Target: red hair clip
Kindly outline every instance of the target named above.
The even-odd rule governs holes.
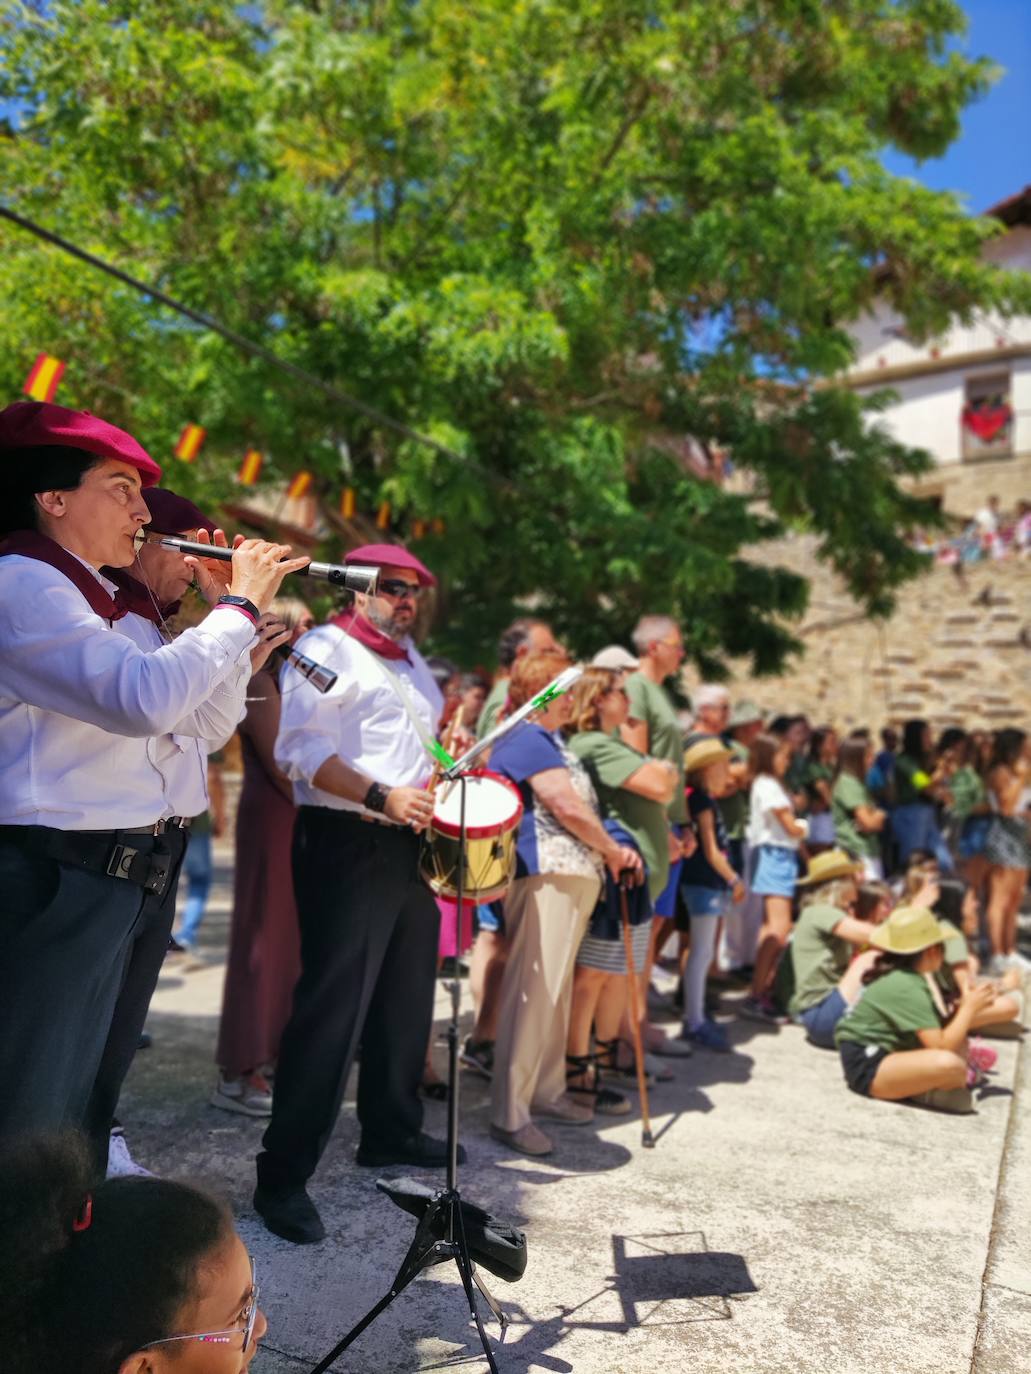
[[[93,1203],[93,1199],[91,1194],[87,1194],[85,1198],[79,1214],[72,1224],[72,1230],[77,1233],[86,1231],[90,1226],[92,1221]]]

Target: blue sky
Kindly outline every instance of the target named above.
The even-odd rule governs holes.
[[[972,56],[989,56],[1004,69],[1003,75],[987,96],[969,106],[963,117],[962,134],[942,158],[919,164],[894,152],[883,159],[890,172],[914,177],[933,189],[959,192],[971,212],[981,212],[1031,183],[1031,0],[966,0],[970,30],[959,48]]]

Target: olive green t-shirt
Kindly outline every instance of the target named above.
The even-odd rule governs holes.
[[[865,988],[859,1002],[839,1021],[835,1034],[836,1044],[846,1041],[862,1044],[873,1044],[892,1052],[916,1049],[921,1047],[916,1031],[940,1028],[941,1022],[929,986],[922,974],[907,969],[897,969],[877,979]]]
[[[897,758],[895,766],[895,801],[898,806],[915,804],[920,802],[933,803],[933,799],[925,794],[930,782],[930,776],[922,763],[903,753]]]
[[[794,991],[787,1010],[793,1016],[816,1005],[834,989],[847,969],[852,951],[850,943],[833,935],[834,927],[845,918],[846,913],[827,904],[814,904],[803,909],[794,928],[789,948],[794,976]]]
[[[476,731],[477,739],[482,739],[494,726],[497,722],[497,717],[507,698],[509,686],[509,681],[506,677],[496,682],[492,687],[486,698],[477,722]]]
[[[832,814],[835,830],[836,842],[856,858],[877,857],[880,851],[878,836],[874,833],[862,832],[855,818],[856,809],[861,806],[874,807],[874,803],[864,783],[853,775],[841,773],[835,782],[832,794]]]
[[[646,761],[646,757],[617,737],[596,730],[573,734],[568,741],[569,747],[585,765],[594,785],[603,818],[612,818],[620,822],[635,840],[647,865],[649,891],[653,899],[665,888],[669,871],[668,826],[665,806],[628,790],[623,785]]]
[[[664,688],[638,672],[627,678],[625,684],[628,693],[631,716],[646,723],[648,727],[648,752],[651,756],[672,762],[678,770],[678,782],[667,811],[670,820],[683,825],[687,820],[687,809],[684,789],[683,746],[681,732],[672,703]]]
[[[942,965],[935,975],[936,981],[948,997],[957,997],[961,991],[954,972],[955,966],[968,964],[969,956],[969,944],[962,930],[947,920],[941,920],[940,924],[949,937],[945,940]]]
[[[987,796],[985,783],[973,767],[964,765],[956,770],[949,780],[949,785],[952,801],[948,809],[951,817],[958,823],[964,822],[974,811],[975,807],[983,805]]]

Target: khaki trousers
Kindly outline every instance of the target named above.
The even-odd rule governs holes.
[[[495,1048],[492,1097],[492,1122],[504,1130],[516,1131],[530,1121],[531,1104],[549,1104],[566,1091],[565,1059],[575,957],[601,889],[600,878],[543,874],[514,881],[504,902],[505,932],[509,950],[501,992]]]

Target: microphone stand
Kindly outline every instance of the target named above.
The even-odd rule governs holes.
[[[499,1374],[494,1354],[476,1304],[476,1288],[500,1327],[499,1345],[503,1342],[509,1320],[485,1285],[470,1255],[465,1233],[458,1179],[459,1111],[459,1075],[458,1060],[461,1001],[460,981],[457,968],[451,984],[451,1017],[447,1032],[448,1068],[447,1170],[445,1186],[434,1194],[419,1221],[416,1232],[389,1290],[309,1373],[325,1374],[340,1354],[359,1337],[424,1269],[453,1260],[457,1266],[470,1310],[491,1374]],[[454,778],[460,789],[459,854],[457,888],[456,964],[465,901],[467,776],[463,771]]]
[[[478,1309],[474,1290],[478,1290],[500,1328],[499,1346],[504,1340],[509,1320],[483,1282],[469,1252],[458,1182],[459,1092],[458,1050],[460,1029],[460,982],[457,970],[451,985],[451,1017],[448,1029],[448,1088],[447,1165],[445,1186],[433,1195],[421,1216],[412,1241],[389,1290],[309,1373],[325,1374],[334,1362],[389,1306],[423,1270],[452,1260],[457,1266],[470,1310],[491,1374],[498,1374],[498,1367]],[[467,830],[466,821],[467,777],[473,763],[491,746],[572,686],[582,674],[582,668],[574,667],[565,670],[531,701],[510,716],[456,761],[443,751],[430,750],[444,764],[443,779],[460,788],[459,855],[458,859],[456,964],[465,900]]]

